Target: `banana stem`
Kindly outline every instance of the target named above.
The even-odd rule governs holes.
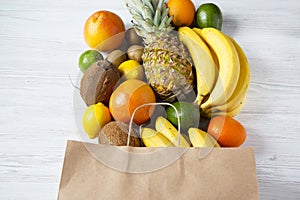
[[[200,108],[202,102],[204,98],[202,95],[198,95],[196,99],[195,99],[193,103],[194,105],[199,107],[200,110],[201,106]]]

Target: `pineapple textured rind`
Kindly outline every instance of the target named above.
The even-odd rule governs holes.
[[[173,16],[168,16],[168,9],[164,1],[165,0],[125,0],[127,6],[134,20],[133,22],[133,26],[136,30],[137,34],[141,36],[144,40],[145,45],[143,57],[143,64],[145,69],[145,73],[149,83],[161,99],[171,102],[176,98],[179,99],[184,99],[186,94],[190,93],[193,89],[193,84],[194,78],[191,58],[184,46],[179,40],[177,35],[172,32],[173,28],[171,24]]]
[[[165,37],[160,39],[145,46],[143,57],[144,65],[146,77],[148,78],[149,84],[153,87],[160,98],[169,101],[173,101],[175,96],[179,99],[184,99],[186,94],[190,93],[193,89],[193,83],[194,77],[192,67],[192,62],[188,53],[182,43],[178,40],[177,36],[170,33]]]

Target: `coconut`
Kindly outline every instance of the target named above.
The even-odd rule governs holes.
[[[109,101],[109,99],[117,83],[120,78],[120,75],[118,69],[111,63],[105,60],[101,60],[94,63],[89,67],[83,76],[81,80],[80,89],[80,93],[82,98],[88,106],[101,102],[107,105]]]
[[[99,137],[99,143],[102,144],[108,144],[118,146],[126,146],[128,137],[129,128],[128,124],[118,121],[112,121],[105,125],[101,131]],[[131,134],[129,144],[130,146],[139,147],[141,146],[141,142],[135,131],[131,128]]]

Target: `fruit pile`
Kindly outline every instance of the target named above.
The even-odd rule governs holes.
[[[79,61],[79,68],[84,73],[80,84],[80,95],[88,107],[83,116],[83,128],[91,139],[98,138],[99,143],[118,145],[126,145],[129,131],[131,132],[129,145],[134,146],[161,147],[173,146],[188,147],[238,147],[244,143],[246,136],[246,131],[242,124],[234,118],[241,110],[244,104],[250,81],[250,68],[246,57],[242,49],[235,40],[221,31],[223,21],[222,12],[217,5],[211,3],[201,4],[196,11],[193,1],[187,0],[170,0],[166,3],[162,0],[126,0],[126,5],[133,18],[132,22],[133,26],[126,30],[122,19],[115,13],[108,11],[99,11],[90,16],[86,21],[84,28],[84,37],[87,44],[91,49],[81,54]],[[163,108],[165,112],[158,112],[153,105],[162,102],[167,102]],[[132,117],[135,126],[129,125]]]

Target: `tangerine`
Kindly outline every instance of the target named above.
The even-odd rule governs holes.
[[[224,115],[226,116],[217,116],[213,118],[210,120],[207,132],[215,138],[222,147],[238,147],[243,144],[246,138],[246,131],[243,125],[232,117],[230,116]]]
[[[109,108],[112,115],[115,120],[120,121],[127,123],[129,122],[135,109],[139,106],[148,103],[155,103],[156,101],[155,95],[153,91],[149,85],[144,82],[140,80],[135,79],[131,79],[125,81],[117,87],[115,91],[111,95],[109,103]],[[136,111],[135,116],[134,114],[133,122],[139,125],[145,122],[150,118],[154,111],[154,107],[150,106],[145,106]]]
[[[195,7],[192,1],[190,0],[169,0],[167,3],[167,5],[169,9],[169,16],[173,16],[173,18],[172,22],[175,27],[188,26],[190,26],[193,22],[195,15]]]
[[[115,49],[121,45],[124,39],[125,35],[125,26],[121,18],[116,14],[112,12],[103,10],[93,13],[87,20],[84,26],[84,38],[86,42],[89,47],[98,49],[100,51],[106,52],[111,51]],[[110,37],[115,36],[112,38]]]

